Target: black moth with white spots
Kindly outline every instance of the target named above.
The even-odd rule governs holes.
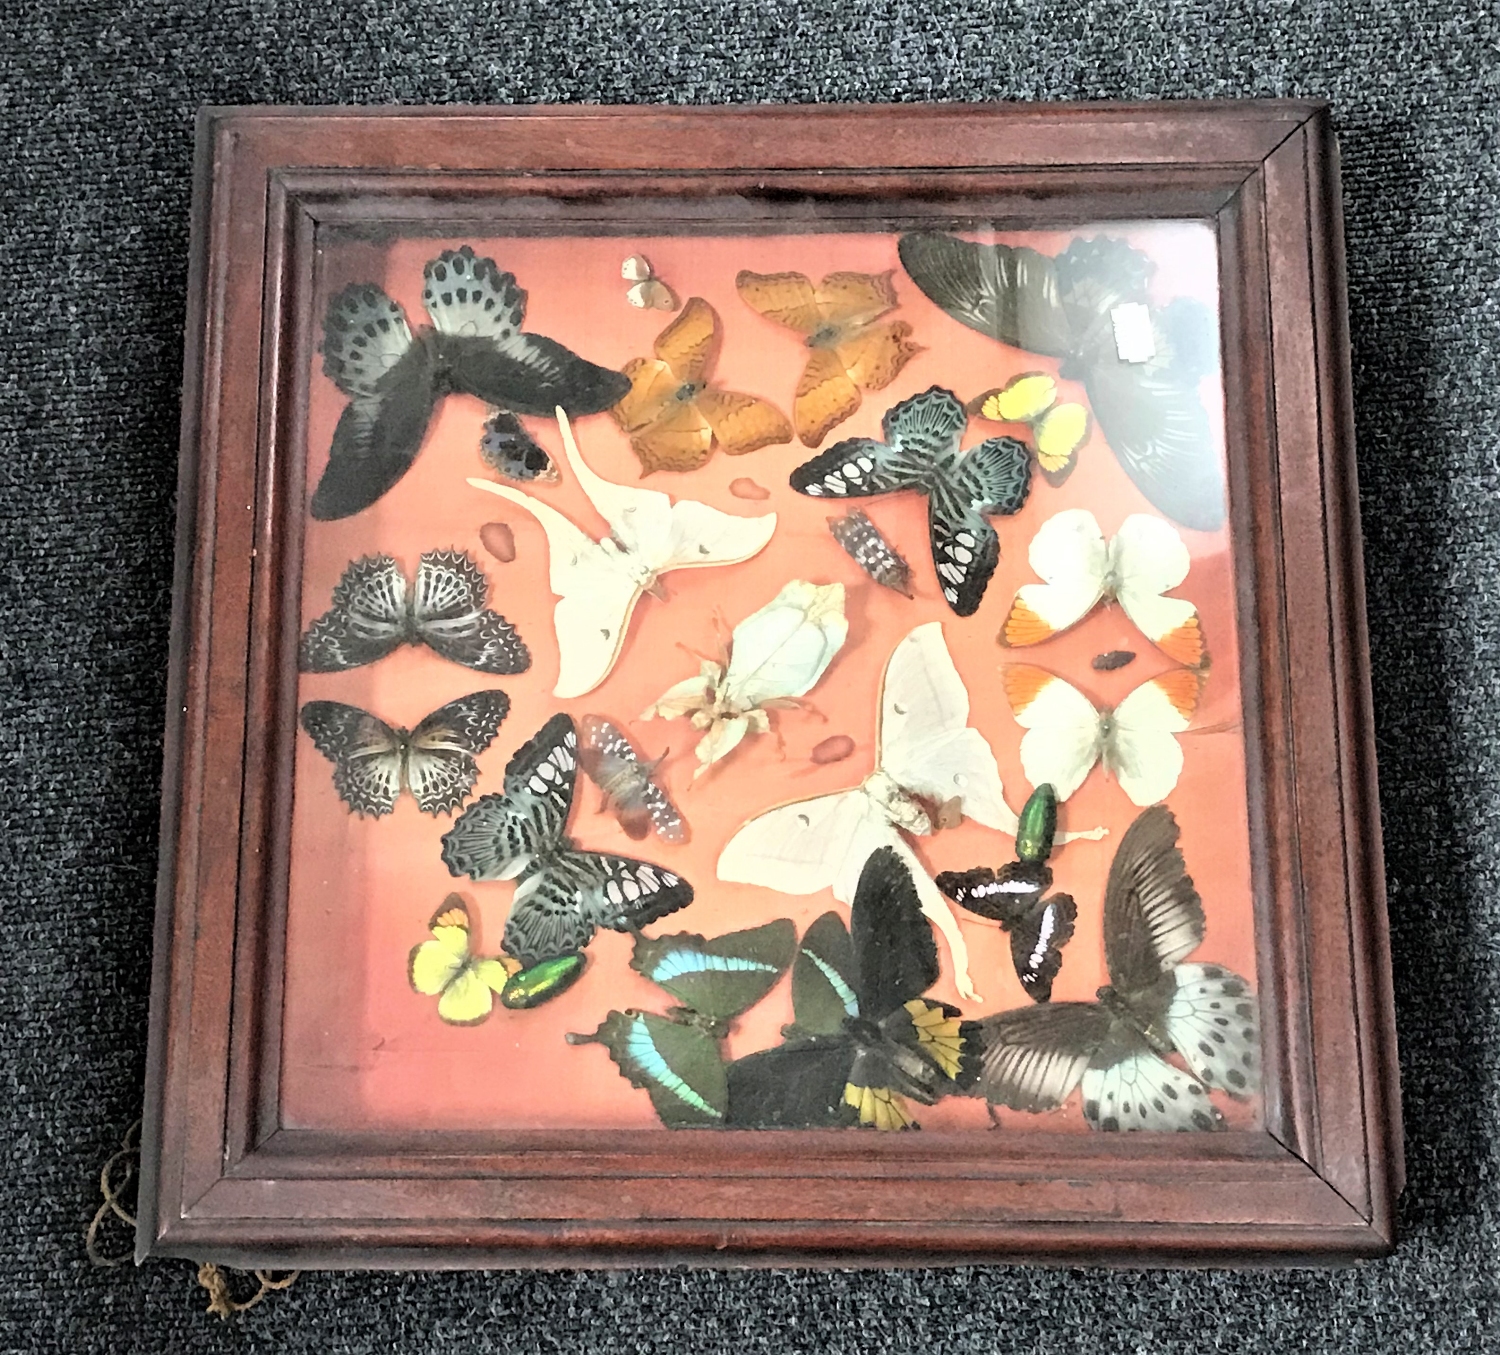
[[[565,833],[572,806],[578,763],[578,735],[571,716],[558,713],[513,755],[506,768],[503,793],[484,796],[468,808],[442,840],[442,858],[452,874],[480,881],[513,879],[518,882],[504,934],[504,949],[526,967],[583,949],[600,926],[623,932],[637,928],[686,906],[693,900],[693,887],[674,873],[651,863],[577,849]]]
[[[1247,981],[1218,965],[1180,962],[1203,942],[1204,910],[1177,846],[1178,828],[1172,812],[1160,804],[1143,811],[1122,838],[1107,881],[1104,914],[1105,954],[1111,982],[1099,990],[1096,1002],[1061,1002],[993,1016],[978,1023],[984,1051],[978,1089],[994,1104],[1025,1111],[1051,1110],[1080,1088],[1086,1121],[1099,1130],[1219,1130],[1226,1123],[1208,1096],[1210,1088],[1247,1098],[1259,1088],[1259,1032],[1256,1000]],[[1183,1058],[1185,1070],[1166,1060],[1173,1053]]]
[[[1011,437],[994,437],[964,452],[960,445],[968,419],[962,402],[951,392],[935,386],[890,408],[882,420],[883,441],[857,437],[836,443],[792,472],[789,483],[796,492],[825,499],[848,499],[911,490],[927,495],[932,556],[943,596],[956,615],[970,616],[978,609],[1000,556],[999,538],[988,517],[1014,514],[1024,505],[1030,487],[1031,457],[1025,444]]]

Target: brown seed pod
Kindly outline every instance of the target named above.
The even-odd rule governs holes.
[[[516,548],[512,529],[506,524],[498,522],[491,522],[483,525],[480,530],[480,539],[487,551],[501,563],[513,562],[516,557]]]
[[[828,765],[845,759],[851,755],[855,748],[855,741],[849,735],[834,735],[823,740],[811,750],[810,759],[815,765]]]
[[[757,501],[764,501],[770,497],[770,492],[749,478],[742,477],[734,480],[729,486],[730,493],[738,498]]]

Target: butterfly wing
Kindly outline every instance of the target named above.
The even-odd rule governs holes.
[[[964,455],[954,476],[935,482],[929,492],[929,526],[934,562],[945,599],[957,616],[968,616],[977,611],[1000,557],[999,537],[987,518],[996,514],[1010,515],[1020,510],[1029,492],[1031,459],[1025,444],[1013,438],[1001,437],[987,440]]]
[[[1185,581],[1190,565],[1190,555],[1180,536],[1168,523],[1149,515],[1135,514],[1125,519],[1109,546],[1109,568],[1116,581],[1115,594],[1131,622],[1170,657],[1188,667],[1201,668],[1207,664],[1206,654],[1197,609],[1190,601],[1162,596]]]
[[[765,275],[743,270],[736,275],[736,287],[740,297],[758,313],[805,336],[811,335],[825,323],[825,316],[818,303],[817,291],[806,274],[791,272]]]
[[[832,498],[865,497],[924,487],[925,472],[929,463],[920,456],[906,451],[900,443],[882,442],[867,438],[851,438],[835,444],[795,469],[790,476],[790,485],[796,491],[811,497]]]
[[[1184,757],[1175,735],[1187,729],[1195,712],[1202,686],[1202,677],[1191,669],[1176,669],[1139,685],[1116,706],[1111,730],[1104,740],[1104,758],[1125,792],[1137,806],[1148,806],[1163,800],[1176,787]]]
[[[331,701],[312,701],[302,707],[299,720],[320,752],[332,762],[335,791],[353,813],[378,817],[391,813],[402,784],[404,756],[402,742],[403,731],[397,731],[379,718],[355,706]]]
[[[841,366],[851,382],[864,391],[878,391],[889,385],[906,365],[921,349],[910,341],[912,327],[902,320],[869,326],[838,342],[834,348]]]
[[[514,414],[506,410],[496,410],[484,424],[480,445],[480,455],[485,464],[507,479],[523,482],[555,483],[559,478],[557,468],[550,455],[534,439]]]
[[[509,697],[501,690],[485,690],[466,695],[433,711],[413,729],[410,738],[406,772],[407,782],[420,809],[429,814],[448,813],[462,804],[472,790],[479,772],[474,758],[491,744],[510,707]]]
[[[781,805],[751,819],[734,834],[721,852],[716,869],[720,881],[755,884],[789,894],[806,895],[831,886],[844,901],[852,898],[864,861],[878,848],[900,840],[889,819],[861,788],[853,790]]]
[[[1090,613],[1104,593],[1114,547],[1108,546],[1095,516],[1085,509],[1068,509],[1051,516],[1034,535],[1027,554],[1032,569],[1045,582],[1020,586],[1001,633],[1004,644],[1017,647],[1037,644],[1074,625]]]
[[[689,471],[703,464],[712,452],[713,427],[694,399],[678,398],[685,388],[665,362],[640,359],[630,362],[624,370],[632,385],[629,394],[610,411],[628,435],[644,476],[658,470]]]
[[[863,866],[851,910],[850,932],[854,963],[851,978],[861,1017],[878,1023],[911,999],[919,997],[936,983],[940,974],[936,945],[909,867],[894,850],[885,847],[871,854]]]
[[[807,447],[816,447],[830,431],[857,411],[862,402],[860,387],[850,375],[838,350],[820,347],[810,353],[794,392],[793,419],[799,440]]]
[[[1018,862],[1008,863],[998,871],[987,867],[974,868],[963,872],[944,871],[935,877],[935,883],[942,893],[968,911],[998,923],[1007,931],[1035,912],[1052,880],[1052,872],[1048,866]]]
[[[438,996],[438,1016],[448,1024],[475,1025],[487,1018],[492,1010],[494,994],[503,988],[508,977],[504,966],[496,960],[472,956],[468,910],[458,895],[450,895],[428,924],[434,938],[413,948],[409,958],[409,978],[412,988],[421,995]]]
[[[1138,815],[1120,841],[1107,879],[1104,914],[1105,957],[1112,984],[1123,993],[1132,994],[1152,989],[1167,972],[1203,942],[1205,922],[1203,906],[1178,846],[1179,829],[1174,816],[1164,805],[1155,805]]]
[[[613,805],[618,819],[629,836],[638,840],[653,826],[664,841],[680,844],[688,839],[688,828],[679,811],[639,758],[628,738],[609,720],[586,714],[580,722],[580,765]]]
[[[535,857],[553,852],[562,839],[571,807],[577,767],[577,733],[570,716],[560,713],[552,718],[512,756],[506,767],[503,793],[483,796],[466,810],[442,840],[442,858],[452,874],[477,880],[512,879],[529,868]],[[543,959],[564,953],[556,950]]]
[[[796,1031],[803,1036],[835,1036],[843,1030],[846,1019],[860,1017],[860,1005],[854,986],[854,950],[849,931],[838,913],[830,911],[820,916],[807,928],[797,952],[792,971],[792,996]]]
[[[408,593],[406,581],[392,556],[368,556],[349,563],[334,589],[331,609],[314,621],[300,640],[299,666],[303,672],[327,672],[342,671],[370,663],[392,652],[401,645],[407,636]]]
[[[709,388],[701,392],[694,403],[699,413],[711,427],[713,435],[727,455],[742,455],[768,445],[788,443],[793,430],[783,414],[767,401],[746,394]]]
[[[1065,357],[1073,348],[1074,330],[1060,296],[1055,261],[1027,247],[974,243],[932,231],[904,235],[897,244],[902,265],[923,294],[960,323],[1010,346],[1052,357]]]
[[[740,1015],[766,995],[792,963],[797,947],[796,928],[789,920],[779,919],[760,927],[734,932],[707,941],[700,935],[683,933],[657,938],[637,937],[630,966],[694,1011],[706,1017],[724,1020]]]
[[[1096,1003],[1067,1002],[1037,1006],[999,1014],[978,1023],[982,1057],[977,1087],[990,1102],[1017,1110],[1033,1112],[1052,1109],[1061,1104],[1078,1085],[1098,1049],[1108,1037],[1112,1021],[1108,1013]]]
[[[520,332],[526,309],[526,295],[509,272],[501,272],[492,259],[476,257],[468,245],[456,251],[446,251],[424,269],[423,303],[434,323],[452,388],[514,413],[544,415],[560,406],[578,415],[607,409],[624,395],[630,383],[622,374],[586,361],[552,339]]]
[[[848,1037],[837,1035],[810,1039],[800,1039],[738,1059],[727,1067],[728,1110],[724,1121],[727,1127],[746,1129],[776,1129],[837,1127],[855,1124],[855,1113],[845,1102],[845,1092],[856,1051]]]
[[[1200,1081],[1170,1064],[1148,1048],[1136,1048],[1127,1053],[1100,1057],[1084,1073],[1081,1080],[1084,1117],[1093,1129],[1109,1132],[1142,1130],[1164,1132],[1225,1130],[1225,1119],[1211,1103]]]
[[[1062,949],[1073,936],[1077,914],[1076,902],[1070,895],[1059,893],[1036,905],[1009,930],[1013,966],[1023,989],[1034,1002],[1044,1003],[1050,1000],[1052,985],[1062,965]]]
[[[429,551],[421,555],[412,596],[412,619],[418,637],[443,657],[480,672],[503,675],[524,672],[530,667],[531,654],[512,625],[485,606],[489,583],[474,558],[461,551]]]
[[[1251,1095],[1260,1087],[1258,1005],[1247,981],[1218,965],[1180,964],[1174,972],[1175,988],[1163,1022],[1170,1038],[1198,1079],[1242,1099]]]
[[[623,1076],[634,1086],[647,1091],[657,1115],[668,1128],[715,1127],[723,1123],[729,1099],[724,1066],[715,1039],[703,1030],[651,1013],[613,1011],[591,1036],[568,1035],[571,1044],[598,1043],[604,1045]]]
[[[1021,741],[1020,753],[1025,774],[1032,785],[1052,784],[1059,801],[1065,801],[1079,788],[1102,753],[1099,712],[1076,688],[1044,670],[1028,665],[1007,665],[1003,671],[1003,684],[1016,721],[1027,731]]]

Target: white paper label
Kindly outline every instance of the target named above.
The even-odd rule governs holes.
[[[1144,363],[1154,359],[1156,352],[1148,307],[1142,303],[1124,303],[1112,309],[1111,315],[1118,358],[1128,363]]]

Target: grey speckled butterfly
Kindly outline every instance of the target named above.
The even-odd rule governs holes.
[[[406,473],[419,451],[437,402],[450,393],[473,395],[500,411],[487,424],[481,450],[486,462],[503,475],[522,480],[557,478],[551,459],[522,428],[516,414],[551,416],[558,406],[575,415],[607,410],[630,390],[628,377],[584,360],[551,338],[521,332],[528,296],[511,274],[466,247],[443,253],[425,267],[423,302],[433,324],[413,332],[401,307],[372,283],[348,285],[330,301],[324,324],[324,373],[351,399],[333,434],[330,458],[311,501],[310,513],[318,521],[350,517],[374,504]]]
[[[500,675],[522,673],[530,667],[530,652],[514,628],[500,615],[487,609],[488,581],[478,565],[466,552],[433,551],[422,554],[412,587],[392,557],[384,555],[364,557],[349,564],[334,590],[332,608],[312,623],[300,641],[299,667],[305,672],[342,671],[374,662],[405,644],[426,645],[444,657],[477,671]]]
[[[1122,838],[1108,877],[1104,910],[1104,944],[1110,984],[1099,989],[1097,1002],[1060,1002],[996,1015],[979,1022],[983,1056],[978,1088],[992,1103],[1030,1112],[1054,1108],[1081,1086],[1085,1120],[1099,1130],[1219,1130],[1226,1123],[1207,1095],[1212,1087],[1244,1099],[1259,1087],[1259,1031],[1256,1001],[1248,982],[1217,964],[1181,963],[1204,940],[1204,909],[1177,846],[1178,824],[1165,805],[1144,809]],[[1187,1063],[1186,1072],[1166,1060],[1175,1052]]]
[[[410,730],[393,726],[358,707],[334,701],[311,701],[302,706],[300,722],[320,752],[333,763],[333,783],[340,798],[355,815],[381,817],[391,813],[403,786],[409,789],[424,814],[451,813],[468,797],[479,774],[474,758],[491,744],[509,709],[509,699],[504,691],[485,689],[439,707]]]

